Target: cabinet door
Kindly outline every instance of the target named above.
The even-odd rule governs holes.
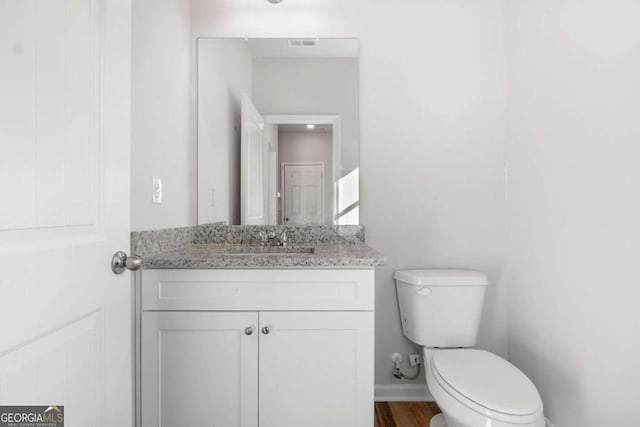
[[[260,312],[260,400],[259,405],[260,427],[369,427],[373,426],[374,379],[373,374],[374,346],[374,323],[373,312]]]
[[[144,312],[142,316],[141,363],[142,427],[257,427],[258,382],[258,314],[254,312]],[[253,327],[253,331],[249,336],[244,330]]]

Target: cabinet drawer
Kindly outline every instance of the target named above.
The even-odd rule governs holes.
[[[373,270],[186,270],[147,269],[142,271],[141,278],[142,310],[222,310],[226,311],[265,310],[372,311],[374,307],[375,284]]]

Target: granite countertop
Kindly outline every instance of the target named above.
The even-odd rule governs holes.
[[[289,252],[268,253],[269,249],[253,245],[243,245],[220,243],[191,243],[183,247],[154,254],[144,256],[143,269],[175,269],[236,268],[368,268],[386,264],[386,257],[364,244],[342,243],[319,243],[304,245],[293,245],[273,250]],[[307,253],[312,246],[314,253]]]

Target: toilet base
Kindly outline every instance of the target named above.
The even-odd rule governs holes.
[[[440,413],[431,418],[430,423],[430,427],[447,427],[445,419],[443,414],[441,413]]]

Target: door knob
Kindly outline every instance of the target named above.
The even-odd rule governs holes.
[[[253,331],[253,327],[247,327],[246,329],[245,327],[244,333],[247,335],[252,335]]]
[[[271,329],[269,326],[264,326],[262,329],[262,333],[266,335],[270,333]]]
[[[143,261],[141,257],[137,255],[128,256],[125,252],[121,251],[117,251],[114,255],[111,262],[112,271],[116,274],[121,274],[127,269],[131,271],[135,271],[139,270],[142,266]]]

